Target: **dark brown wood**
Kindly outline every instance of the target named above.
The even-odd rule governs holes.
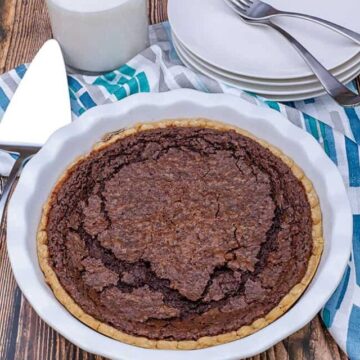
[[[149,4],[149,20],[151,24],[153,24],[161,22],[167,20],[167,4],[168,0],[148,0]]]
[[[6,252],[6,240],[3,236],[0,240],[0,359],[9,360],[59,360],[63,359],[86,360],[102,360],[103,358],[84,352],[66,340],[45,324],[36,314],[22,295],[14,280]],[[51,31],[44,0],[0,0],[0,74],[20,64],[31,60],[45,40],[51,37]],[[266,352],[247,360],[346,360],[347,358],[324,328],[318,316],[307,326]],[[149,0],[149,18],[151,23],[156,23],[167,19],[167,0]],[[0,177],[0,193],[4,182]],[[357,82],[360,86],[360,77]]]
[[[0,73],[6,71],[24,62],[30,62],[45,40],[51,37],[51,32],[50,25],[45,4],[43,0],[3,0],[3,14],[2,25],[4,39],[0,44]]]

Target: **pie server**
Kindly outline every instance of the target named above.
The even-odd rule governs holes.
[[[71,111],[65,65],[59,44],[54,40],[49,40],[42,47],[34,59],[21,82],[8,107],[0,124],[0,149],[18,156],[5,185],[0,200],[0,225],[3,221],[7,202],[15,183],[16,179],[26,164],[41,148],[53,132],[71,122]]]

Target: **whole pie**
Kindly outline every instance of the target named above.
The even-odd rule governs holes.
[[[144,124],[109,135],[88,154],[71,165],[56,184],[44,208],[38,235],[38,252],[40,264],[46,279],[59,301],[77,318],[99,332],[126,343],[149,348],[196,349],[228,342],[251,334],[272,322],[288,310],[302,294],[314,276],[323,248],[321,214],[317,196],[311,183],[297,165],[279,150],[239,128],[203,119],[183,119]]]

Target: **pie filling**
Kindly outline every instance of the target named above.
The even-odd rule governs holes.
[[[257,142],[234,131],[223,131],[197,127],[169,127],[143,131],[121,139],[101,150],[94,152],[77,164],[54,194],[48,219],[47,232],[50,263],[62,286],[83,310],[100,321],[128,334],[159,340],[193,340],[234,331],[268,314],[305,275],[312,250],[312,229],[311,210],[304,187],[285,163]]]

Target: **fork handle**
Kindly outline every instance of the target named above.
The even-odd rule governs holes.
[[[14,187],[17,178],[20,174],[25,165],[31,158],[34,154],[27,152],[21,152],[13,167],[5,184],[0,200],[0,225],[3,225],[5,218],[5,212],[8,201]],[[0,239],[3,235],[2,230],[0,230]],[[3,227],[0,228],[3,229]]]
[[[321,18],[315,16],[299,13],[293,12],[289,12],[277,10],[275,14],[272,16],[289,16],[311,21],[323,26],[324,26],[354,41],[359,44],[360,44],[360,34],[356,32],[337,24]]]
[[[280,33],[289,41],[298,52],[317,77],[329,95],[333,97],[341,106],[348,107],[352,107],[356,106],[360,104],[360,96],[350,90],[333,76],[306,48],[291,35],[286,31],[282,28],[275,24],[270,21],[262,22],[262,23],[267,25],[278,31]]]

